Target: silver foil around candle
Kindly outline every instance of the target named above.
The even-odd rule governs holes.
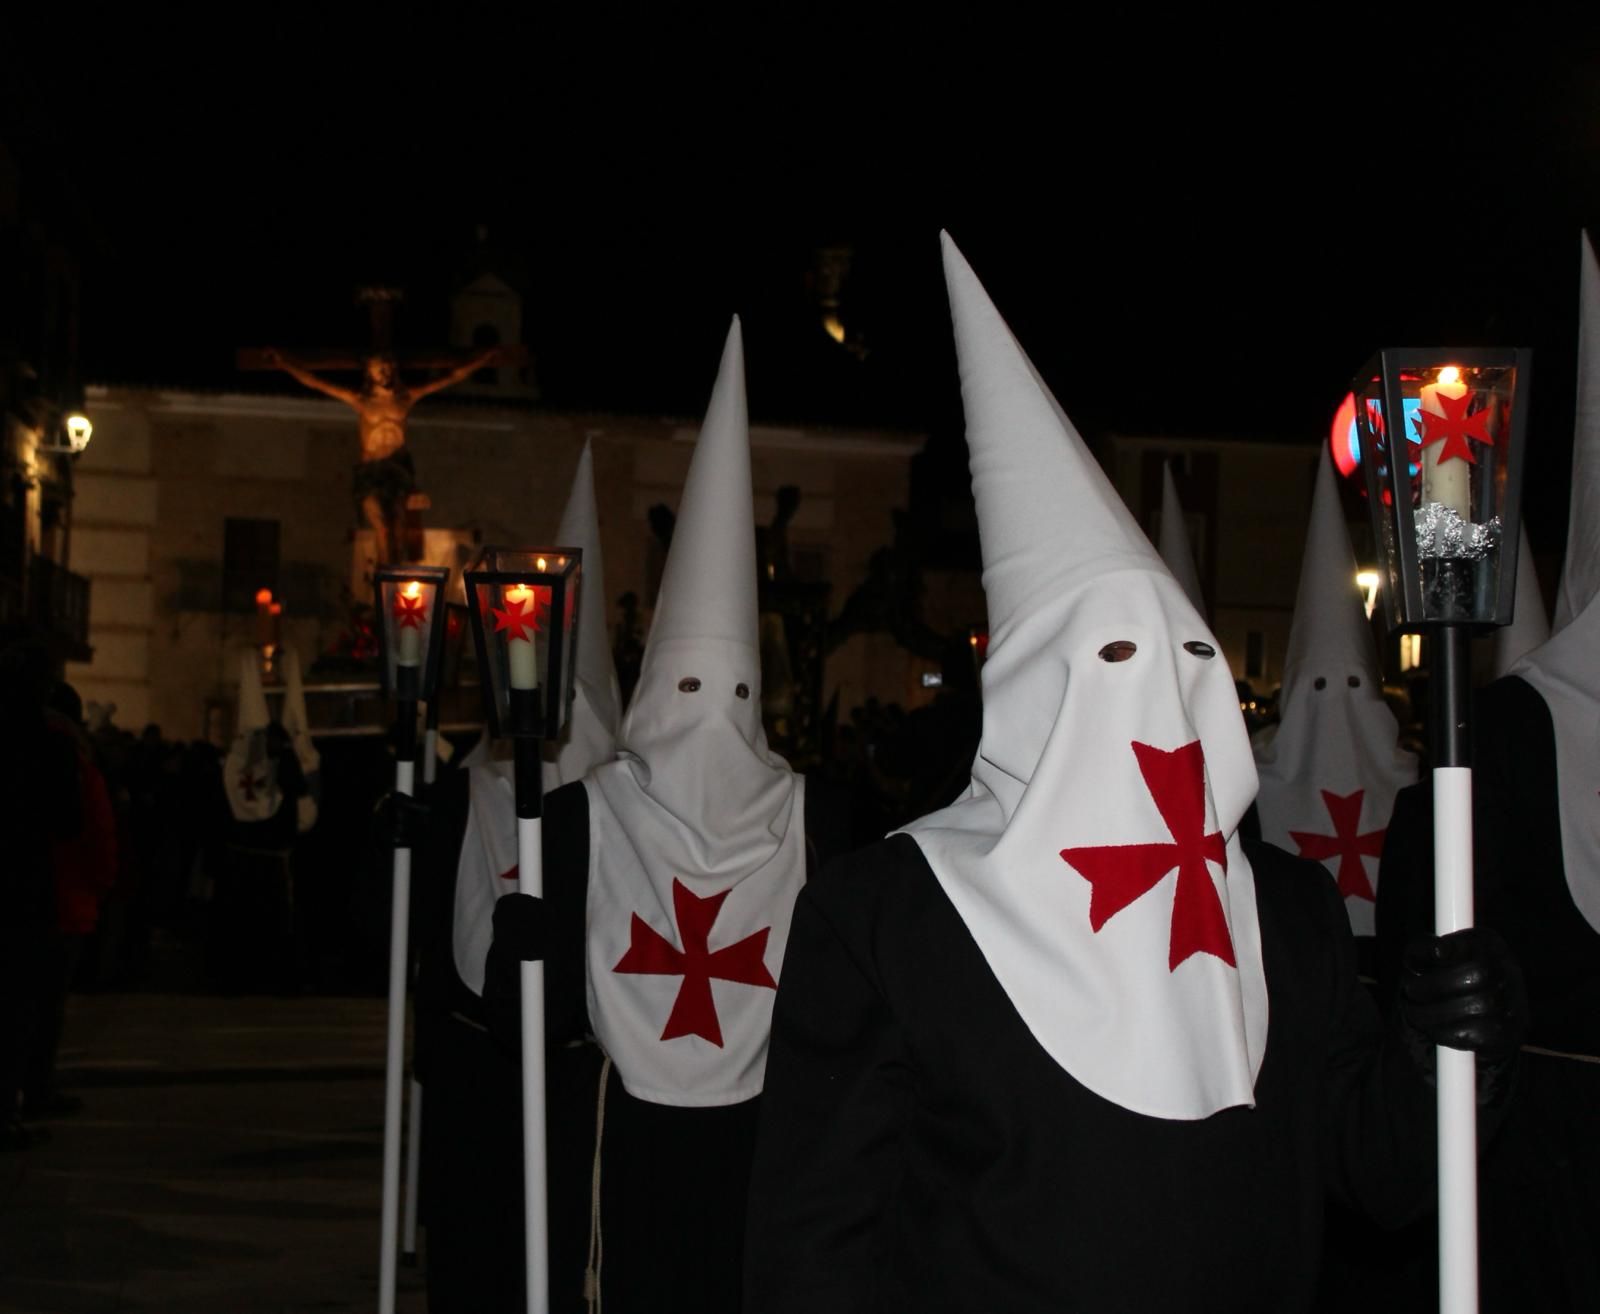
[[[1419,557],[1427,559],[1480,560],[1497,547],[1501,533],[1501,521],[1497,515],[1481,525],[1467,520],[1452,508],[1441,503],[1434,502],[1425,504],[1416,511],[1414,521]]]

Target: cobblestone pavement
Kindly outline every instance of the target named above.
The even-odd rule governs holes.
[[[286,999],[127,994],[73,997],[61,1057],[60,1085],[86,1101],[82,1113],[50,1123],[50,1144],[0,1156],[0,1310],[7,1314],[107,1314],[140,1311],[256,1314],[377,1309],[385,1002],[375,999]],[[425,1306],[419,1269],[400,1270],[400,1314],[421,1314]]]

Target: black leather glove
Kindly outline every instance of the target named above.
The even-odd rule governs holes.
[[[410,795],[398,792],[393,792],[387,796],[384,806],[387,810],[392,842],[395,847],[418,849],[422,844],[429,814],[429,806]]]
[[[519,964],[524,961],[542,961],[547,954],[549,932],[547,907],[543,899],[520,893],[503,895],[496,903],[493,914],[493,938],[485,963],[483,998],[492,1037],[501,1048],[512,1054],[520,1054],[521,1034],[520,1019],[521,1001]]]
[[[1435,1045],[1472,1051],[1478,1055],[1478,1104],[1493,1104],[1508,1089],[1527,1022],[1527,999],[1520,969],[1500,935],[1490,928],[1478,927],[1414,941],[1406,947],[1401,974],[1399,1015],[1408,1053],[1430,1085],[1435,1077]]]

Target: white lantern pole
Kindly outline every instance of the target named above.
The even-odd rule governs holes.
[[[1473,925],[1472,776],[1466,730],[1470,694],[1468,634],[1463,627],[1448,624],[1435,631],[1435,763],[1433,780],[1435,868],[1435,933],[1442,936]],[[1443,1314],[1475,1314],[1479,1307],[1478,1283],[1476,1054],[1440,1046],[1436,1050],[1438,1201],[1440,1308]]]
[[[408,1083],[407,1135],[405,1165],[405,1186],[402,1231],[402,1260],[408,1264],[416,1263],[423,1089],[415,1074],[415,1058],[413,1054],[412,1074]],[[429,791],[435,782],[437,770],[438,698],[428,700],[422,758],[424,788]]]
[[[380,1251],[380,1314],[394,1314],[399,1226],[400,1147],[401,1107],[405,1029],[405,999],[410,891],[411,851],[401,829],[397,833],[393,865],[385,1087],[382,1214],[382,1237]],[[395,795],[409,797],[414,792],[415,702],[401,701],[397,703],[398,734]]]
[[[520,963],[525,1250],[527,1314],[548,1314],[548,1218],[546,1140],[544,1017],[544,965],[542,961]],[[542,899],[542,766],[541,739],[518,737],[514,742],[518,850],[519,892]],[[537,697],[536,687],[517,683],[526,672],[513,667],[511,699]]]

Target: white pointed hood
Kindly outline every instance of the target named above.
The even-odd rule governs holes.
[[[606,624],[608,609],[591,446],[586,440],[556,534],[556,545],[578,547],[582,552],[578,613],[580,618],[574,677],[574,701],[562,738],[547,749],[543,784],[547,792],[582,777],[592,768],[614,758],[621,711],[621,700]]]
[[[1586,236],[1583,241],[1576,428],[1572,464],[1568,547],[1556,603],[1553,636],[1515,663],[1511,670],[1538,690],[1550,708],[1554,730],[1563,862],[1568,887],[1577,908],[1593,928],[1600,933],[1600,739],[1600,527],[1600,272],[1592,245]]]
[[[1256,801],[1263,839],[1289,851],[1322,862],[1338,881],[1353,928],[1357,935],[1374,935],[1378,866],[1396,792],[1417,779],[1417,759],[1398,747],[1399,726],[1383,698],[1377,655],[1356,575],[1356,563],[1339,497],[1337,473],[1326,451],[1321,452],[1286,659],[1278,725],[1260,738],[1256,752],[1261,787]]]
[[[590,1017],[629,1092],[657,1103],[704,1106],[746,1100],[761,1091],[772,1004],[794,900],[805,875],[803,783],[767,745],[762,725],[754,519],[741,335],[735,319],[686,480],[638,684],[620,730],[618,759],[587,776],[592,835],[588,905]],[[711,977],[684,968],[709,956]]]
[[[307,792],[297,799],[297,826],[300,833],[308,832],[315,824],[318,814],[317,794],[319,790],[320,756],[311,736],[298,650],[287,646],[283,651],[285,674],[285,693],[280,723],[289,735],[301,770],[307,782]]]
[[[907,827],[1024,1022],[1054,1060],[1088,1089],[1134,1112],[1171,1119],[1199,1119],[1230,1106],[1251,1104],[1266,1040],[1267,1002],[1252,874],[1236,830],[1256,791],[1255,771],[1232,680],[1214,637],[1112,488],[951,241],[944,237],[945,268],[955,328],[992,636],[983,673],[983,731],[969,789],[956,803]]]
[[[1581,613],[1600,592],[1600,269],[1592,243],[1586,233],[1581,240],[1581,278],[1578,374],[1567,548],[1553,614],[1553,629],[1559,631]]]
[[[1206,609],[1198,572],[1193,556],[1184,515],[1169,461],[1163,464],[1163,484],[1162,513],[1158,546],[1159,555],[1199,615],[1205,617]]]
[[[1551,629],[1549,617],[1542,594],[1524,521],[1520,527],[1514,613],[1511,624],[1496,629],[1493,638],[1493,676],[1498,678],[1509,673],[1520,658],[1540,646],[1550,637]]]
[[[541,779],[547,793],[584,776],[591,768],[614,759],[621,701],[607,634],[607,600],[590,443],[585,442],[554,543],[583,550],[579,603],[579,626],[573,700],[562,739],[546,746]],[[513,891],[518,874],[515,807],[511,761],[494,761],[484,738],[463,763],[469,771],[469,817],[458,862],[452,944],[459,977],[476,993],[481,993],[485,960],[492,937],[493,906],[503,894]]]
[[[224,784],[232,814],[237,821],[256,822],[268,820],[275,815],[282,801],[275,764],[267,753],[266,733],[270,719],[261,680],[257,653],[247,650],[241,658],[238,711],[235,734],[224,763]]]

